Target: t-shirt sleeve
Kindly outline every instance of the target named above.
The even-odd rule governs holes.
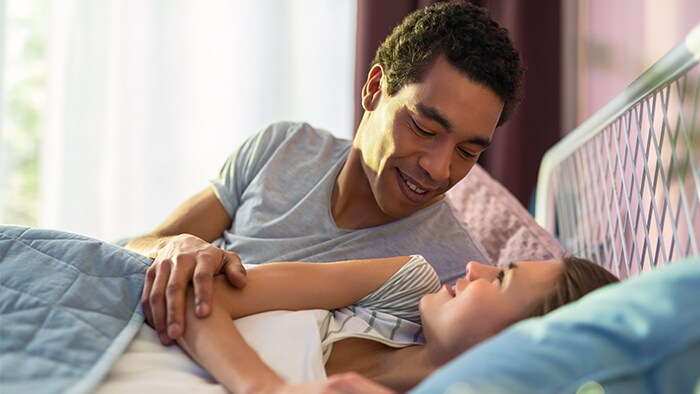
[[[431,265],[421,255],[415,255],[377,290],[358,301],[355,305],[365,308],[385,313],[420,324],[420,314],[418,308],[420,299],[423,295],[436,292],[440,289],[440,280]]]
[[[290,128],[290,123],[276,123],[260,131],[246,140],[237,150],[230,155],[223,165],[217,177],[209,181],[216,195],[231,218],[235,218],[235,214],[241,201],[241,197],[250,183],[266,164],[286,139]]]

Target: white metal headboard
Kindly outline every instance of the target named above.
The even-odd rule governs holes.
[[[686,36],[684,41],[669,52],[599,111],[546,152],[540,166],[536,204],[536,221],[555,235],[569,252],[598,262],[622,278],[630,276],[681,257],[700,255],[700,118],[698,109],[700,88],[700,24]]]

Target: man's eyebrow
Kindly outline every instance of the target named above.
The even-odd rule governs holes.
[[[417,103],[417,109],[420,115],[427,118],[432,120],[439,124],[445,129],[448,134],[452,132],[452,123],[435,108],[428,106],[422,103]],[[484,149],[486,149],[491,145],[491,141],[487,139],[477,136],[469,139],[466,143],[474,144],[480,146]]]
[[[421,116],[428,118],[438,123],[449,133],[452,131],[452,127],[451,122],[444,117],[438,110],[432,107],[427,106],[421,103],[417,104],[417,109]]]
[[[509,262],[508,268],[511,269],[515,269],[519,268],[518,264],[517,264],[513,262],[511,262],[510,264]]]

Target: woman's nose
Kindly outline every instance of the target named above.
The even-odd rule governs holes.
[[[484,279],[490,281],[494,280],[498,274],[499,268],[479,263],[475,261],[467,263],[467,273],[466,277],[469,281],[473,281],[479,279]]]

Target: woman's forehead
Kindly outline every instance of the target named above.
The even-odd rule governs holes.
[[[527,261],[511,263],[504,279],[504,285],[515,289],[526,288],[531,288],[534,286],[549,286],[554,279],[563,272],[563,265],[556,261],[551,260],[549,261]]]

